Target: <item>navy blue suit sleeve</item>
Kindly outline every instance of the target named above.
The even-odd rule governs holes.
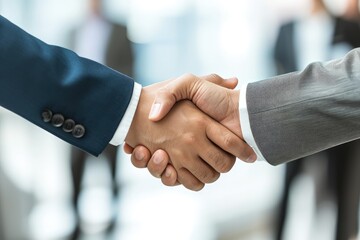
[[[13,112],[69,143],[78,147],[94,155],[100,154],[112,138],[126,110],[132,95],[134,83],[131,78],[93,61],[80,57],[70,50],[49,45],[30,35],[4,18],[0,15],[0,105]],[[71,119],[85,127],[86,131],[83,137],[77,138],[70,133],[65,131],[60,127],[56,127],[42,119],[42,112],[46,109],[50,109],[54,114],[59,113],[66,119]]]

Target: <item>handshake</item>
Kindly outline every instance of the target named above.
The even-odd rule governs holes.
[[[237,84],[237,78],[232,78],[226,80],[214,74],[202,78],[188,74],[175,79],[155,84],[143,88],[133,120],[125,140],[126,143],[124,147],[125,153],[132,154],[131,159],[134,166],[141,168],[147,167],[152,175],[161,179],[164,185],[173,186],[181,184],[189,189],[197,191],[201,190],[205,184],[214,182],[219,178],[220,174],[228,172],[233,166],[237,157],[246,162],[254,162],[257,157],[253,150],[243,139],[240,122],[239,104],[240,90],[234,90]]]

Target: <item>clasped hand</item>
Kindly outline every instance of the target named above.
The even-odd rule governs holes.
[[[233,167],[236,157],[247,162],[253,162],[257,159],[253,149],[244,142],[241,130],[239,112],[239,90],[233,90],[237,84],[237,78],[225,80],[215,74],[200,78],[189,73],[173,80],[159,83],[143,88],[136,112],[125,142],[124,151],[130,154],[133,165],[139,168],[147,168],[153,176],[160,178],[165,185],[170,186],[181,184],[189,189],[197,191],[202,189],[205,184],[215,182],[222,173],[228,172]]]

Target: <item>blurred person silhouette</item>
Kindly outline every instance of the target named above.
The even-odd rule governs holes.
[[[133,76],[133,58],[132,45],[130,41],[127,37],[127,27],[109,20],[104,12],[104,0],[88,0],[88,13],[84,22],[78,27],[72,30],[70,34],[70,46],[77,54],[108,66],[131,77]],[[86,159],[90,158],[89,154],[75,147],[71,147],[71,170],[73,185],[73,204],[78,214],[79,212],[79,198],[82,187],[82,181],[84,174]],[[118,148],[109,144],[100,156],[108,161],[110,170],[113,199],[114,201],[118,196],[118,186],[116,178],[117,156]],[[107,230],[111,231],[117,217],[112,215],[105,217],[110,222],[102,223],[107,226]],[[80,216],[78,216],[78,221],[74,235],[75,240],[80,232]],[[102,204],[108,204],[107,208],[112,209],[113,202],[105,202]]]
[[[304,18],[293,20],[281,26],[276,41],[274,52],[274,57],[279,75],[299,70],[305,67],[309,62],[329,60],[343,55],[350,50],[360,46],[360,27],[358,23],[359,15],[357,0],[348,0],[346,10],[343,16],[339,17],[333,16],[328,10],[323,0],[311,0],[310,14]],[[307,166],[311,165],[313,169],[315,163],[319,169],[326,168],[322,170],[325,180],[317,180],[315,186],[317,209],[321,200],[325,200],[326,196],[333,196],[336,206],[336,240],[346,240],[357,235],[358,231],[358,221],[360,186],[360,155],[356,149],[360,147],[360,141],[354,141],[327,150],[322,153],[313,156],[325,162],[315,161],[308,161],[308,157],[286,164],[285,180],[283,193],[280,204],[280,210],[278,214],[278,223],[276,231],[276,239],[283,239],[284,228],[288,214],[288,207],[290,200],[290,190],[297,177],[303,173]]]

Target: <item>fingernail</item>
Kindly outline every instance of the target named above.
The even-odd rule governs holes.
[[[163,160],[160,156],[155,154],[153,158],[153,162],[156,164],[160,164]]]
[[[165,172],[165,175],[166,177],[170,177],[172,172],[171,171],[168,167]]]
[[[257,158],[256,154],[254,154],[250,155],[250,156],[246,161],[246,162],[251,163],[255,162]]]
[[[135,153],[135,158],[140,161],[142,161],[143,160],[145,156],[144,155],[141,151],[135,151],[134,155]]]
[[[160,108],[161,104],[159,103],[154,103],[152,106],[149,116],[151,118],[153,118],[157,116],[160,110]]]

